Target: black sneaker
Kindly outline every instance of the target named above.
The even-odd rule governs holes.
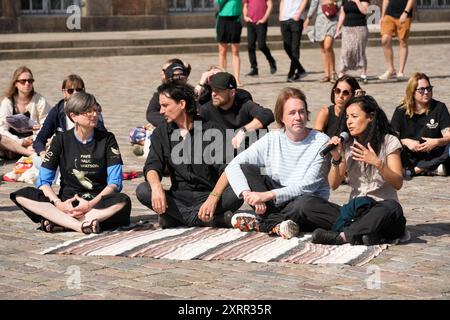
[[[324,229],[318,228],[312,233],[312,243],[319,244],[337,245],[341,245],[345,243],[341,236],[337,232],[329,231]]]
[[[271,74],[275,74],[277,72],[277,68],[276,61],[271,62],[273,63],[269,63],[270,67],[270,72]]]
[[[177,227],[181,225],[181,223],[177,220],[169,215],[165,213],[164,214],[158,215],[158,222],[161,228],[164,229]]]
[[[296,73],[290,77],[288,77],[287,82],[296,82],[300,79],[300,75],[297,73]]]
[[[375,234],[367,234],[362,236],[362,241],[364,245],[369,246],[375,245],[379,244],[383,242],[382,238],[379,235]]]
[[[249,76],[258,76],[258,69],[256,68],[252,68],[250,72],[245,75]]]

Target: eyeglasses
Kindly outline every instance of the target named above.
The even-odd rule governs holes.
[[[23,85],[25,85],[28,81],[28,83],[33,84],[35,80],[32,78],[28,79],[19,79],[15,81],[18,82]]]
[[[421,87],[416,89],[416,90],[419,94],[424,95],[426,90],[428,93],[432,93],[433,87],[434,86],[429,86],[427,87]]]
[[[69,94],[73,94],[75,92],[73,91],[79,92],[83,92],[84,90],[84,88],[77,88],[75,89],[71,88],[69,89],[62,89],[65,91]]]
[[[336,87],[334,90],[334,92],[336,95],[340,95],[342,93],[343,96],[349,96],[350,94],[351,93],[347,90],[341,90],[341,89]]]
[[[84,112],[80,113],[80,115],[87,116],[94,116],[92,115],[97,114],[99,113],[99,109],[97,108],[93,108],[89,110]]]

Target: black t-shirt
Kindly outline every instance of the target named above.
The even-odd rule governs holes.
[[[436,100],[432,99],[430,103],[430,109],[428,114],[415,114],[411,117],[406,115],[406,110],[400,107],[400,106],[396,108],[391,121],[391,125],[394,131],[398,133],[400,139],[410,138],[409,139],[419,140],[423,137],[432,138],[442,138],[442,130],[450,127],[450,114],[445,104]]]
[[[160,113],[160,107],[159,96],[158,92],[155,92],[150,100],[147,108],[146,115],[147,121],[156,127],[166,122],[164,118]]]
[[[271,110],[263,107],[237,92],[235,96],[234,104],[228,110],[224,110],[218,107],[214,107],[211,101],[201,106],[200,111],[200,117],[207,122],[213,122],[226,129],[237,129],[247,124],[256,118],[262,123],[264,128],[274,121],[274,116]]]
[[[390,0],[386,9],[386,15],[388,15],[398,19],[404,11],[408,2],[408,0]],[[412,17],[412,10],[413,12],[412,8],[409,12],[408,17]]]
[[[118,145],[114,135],[110,132],[107,132],[94,129],[94,135],[92,140],[85,145],[76,139],[73,129],[55,136],[47,153],[42,163],[42,167],[55,171],[59,166],[61,174],[61,186],[59,194],[63,200],[69,199],[76,194],[86,199],[92,199],[104,189],[107,185],[107,168],[114,165],[122,165],[122,161]]]
[[[339,117],[335,115],[334,105],[330,105],[328,108],[328,119],[326,127],[324,129],[324,133],[331,137],[338,135],[339,135],[339,125],[340,119]]]
[[[366,19],[366,15],[362,14],[359,10],[357,6],[353,1],[343,0],[342,3],[343,9],[344,7],[345,17],[343,25],[347,27],[366,26],[367,24]],[[361,2],[368,2],[370,5],[370,0],[361,0]]]
[[[225,167],[227,158],[226,144],[224,140],[226,137],[225,132],[211,123],[207,123],[196,117],[193,128],[189,131],[189,135],[183,139],[179,134],[178,126],[174,123],[165,123],[157,127],[152,134],[150,150],[144,166],[144,175],[147,179],[147,173],[151,170],[155,170],[161,179],[166,165],[170,173],[172,191],[212,191],[215,185]],[[211,140],[204,138],[208,129],[214,129],[218,137],[214,136]],[[222,140],[216,142],[216,138]],[[233,151],[229,152],[233,156]]]

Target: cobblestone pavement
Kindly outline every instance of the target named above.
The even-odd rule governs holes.
[[[79,236],[74,233],[47,234],[36,230],[36,226],[14,207],[8,196],[10,192],[25,185],[17,183],[1,183],[0,191],[0,299],[297,299],[450,299],[450,212],[449,177],[419,177],[405,183],[399,194],[412,236],[411,243],[391,247],[365,266],[359,267],[327,265],[316,266],[281,263],[207,262],[203,261],[177,261],[137,258],[40,255],[41,250]],[[141,170],[144,160],[134,157],[127,142],[129,128],[144,123],[147,102],[159,82],[159,71],[166,56],[133,56],[121,57],[0,61],[0,88],[4,90],[14,69],[24,63],[34,71],[36,89],[54,105],[61,97],[60,86],[63,78],[70,73],[80,74],[85,80],[88,91],[94,93],[103,107],[107,127],[115,133],[124,156],[125,170]],[[430,75],[435,88],[434,97],[450,104],[450,71],[445,53],[450,50],[450,43],[440,45],[411,47],[407,70],[408,74],[420,69]],[[267,61],[258,53],[261,75],[257,78],[242,77],[246,89],[252,92],[255,101],[273,108],[277,92],[286,85],[285,79],[289,63],[283,51],[274,51],[280,69],[276,75],[270,77]],[[295,84],[306,92],[313,118],[322,105],[329,103],[330,85],[317,81],[322,77],[319,49],[302,50],[302,62],[310,74],[303,81]],[[403,94],[406,82],[381,82],[373,80],[363,87],[378,100],[390,116]],[[203,70],[217,62],[216,54],[180,55],[193,66],[191,82],[195,84]],[[137,202],[134,190],[142,178],[124,182],[124,189],[133,199],[133,219],[156,221],[156,217]],[[381,48],[368,48],[369,74],[373,77],[384,72],[385,65]],[[347,199],[349,190],[345,185],[332,194],[331,200],[342,203]],[[79,288],[73,285],[70,275],[74,267],[80,269],[81,283]],[[246,53],[241,53],[242,73],[248,72],[249,66]],[[11,170],[13,164],[9,163],[0,167],[1,174]]]

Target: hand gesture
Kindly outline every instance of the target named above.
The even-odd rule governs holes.
[[[156,190],[152,190],[151,201],[152,205],[152,209],[158,214],[162,214],[165,213],[168,206],[167,203],[165,192],[162,188],[157,188]]]
[[[76,199],[75,196],[71,198],[66,200],[67,201],[60,201],[56,202],[55,207],[66,214],[70,215],[72,213],[73,207],[73,202],[77,200]]]
[[[233,148],[238,149],[243,141],[245,140],[245,136],[246,136],[245,132],[243,130],[239,130],[236,134],[232,139],[231,143],[232,143]]]
[[[416,151],[421,152],[429,152],[436,148],[438,146],[437,139],[433,138],[430,138],[422,137],[423,140],[426,140],[422,143],[419,143],[416,147]]]
[[[255,213],[259,215],[261,215],[265,213],[267,209],[266,204],[263,202],[255,204]]]
[[[266,210],[266,206],[265,202],[271,200],[271,196],[270,192],[257,192],[247,191],[242,194],[245,202],[250,205],[254,207],[257,214],[264,214]]]
[[[78,219],[80,218],[90,211],[92,208],[89,203],[89,201],[81,197],[80,198],[77,194],[73,197],[74,199],[74,201],[78,201],[78,205],[71,210],[69,214],[71,216]]]
[[[380,161],[381,161],[378,157],[369,142],[367,148],[365,147],[361,144],[356,141],[355,140],[355,144],[351,147],[353,160],[354,160],[366,163],[370,165],[374,165],[375,166],[379,165]]]
[[[198,215],[199,219],[204,222],[207,222],[212,220],[217,206],[218,198],[210,195],[200,208]]]

